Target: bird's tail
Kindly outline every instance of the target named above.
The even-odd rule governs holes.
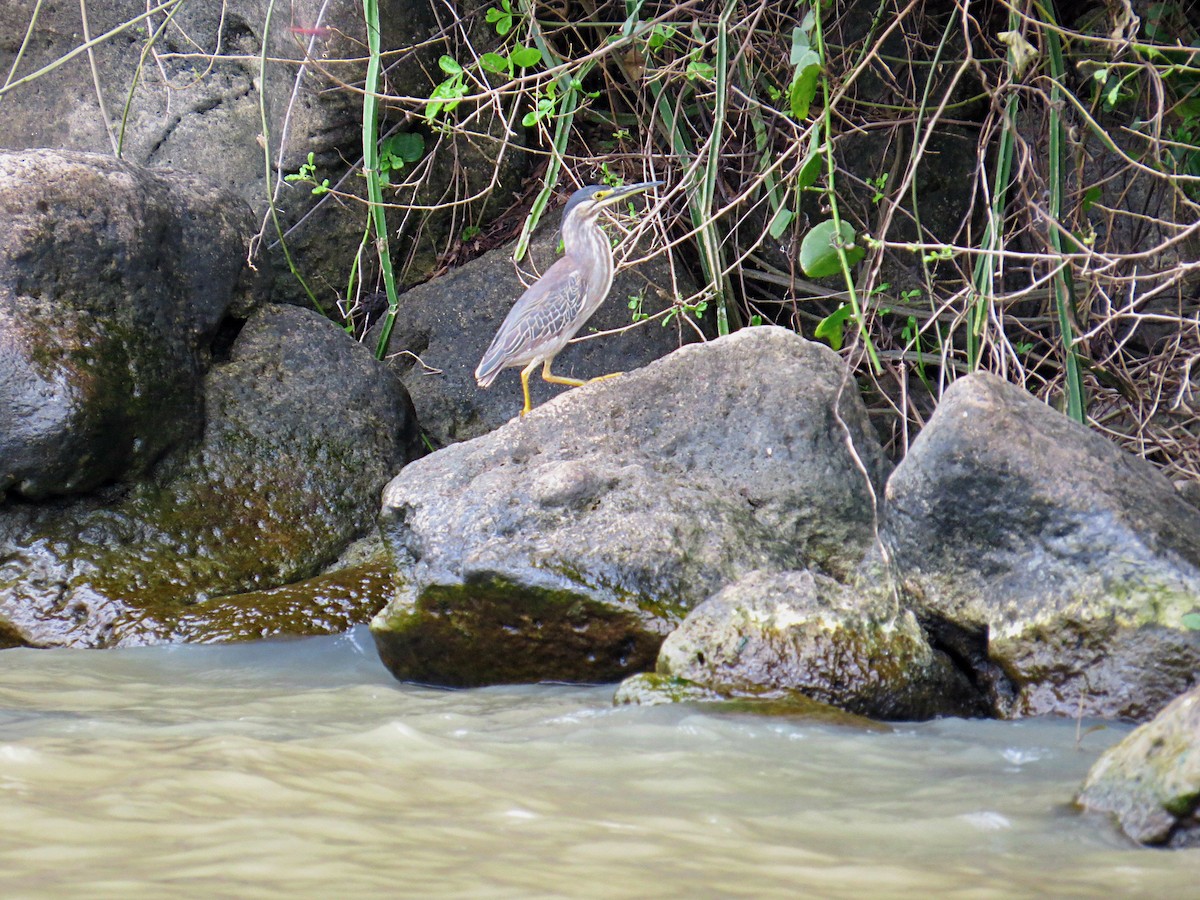
[[[486,353],[475,371],[475,378],[480,388],[488,388],[504,368],[504,355],[501,348],[494,342]]]

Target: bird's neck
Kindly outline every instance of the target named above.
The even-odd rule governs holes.
[[[586,265],[590,281],[602,283],[611,283],[614,267],[611,247],[608,236],[596,223],[591,227],[582,229],[574,234],[569,244],[564,234],[564,253]]]

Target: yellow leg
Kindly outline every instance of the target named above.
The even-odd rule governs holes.
[[[573,386],[580,386],[594,382],[601,381],[620,376],[624,374],[623,372],[616,372],[583,380],[554,375],[549,370],[551,360],[547,360],[543,367],[543,378],[548,382]]]
[[[585,380],[578,379],[555,375],[551,371],[552,358],[543,362],[542,378],[547,382],[575,387],[620,376],[624,372],[617,372]],[[532,408],[528,380],[537,364],[537,360],[522,369],[520,374],[524,397],[524,406],[520,415],[524,417]]]
[[[522,417],[529,412],[532,408],[529,386],[528,380],[533,370],[538,365],[536,360],[521,370],[520,375],[524,399],[524,405],[520,414]]]
[[[553,358],[549,358],[544,361],[542,376],[545,381],[552,383],[573,386],[581,386],[588,382],[583,380],[554,375],[550,369]]]
[[[621,376],[626,373],[619,371],[591,378],[585,383],[590,383],[600,381],[602,381]]]

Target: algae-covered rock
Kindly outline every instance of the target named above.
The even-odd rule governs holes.
[[[898,609],[885,584],[842,583],[812,572],[755,572],[730,585],[694,609],[662,645],[656,669],[659,675],[697,684],[724,697],[755,696],[766,692],[792,692],[862,715],[884,719],[921,719],[941,715],[977,715],[985,709],[978,694],[945,655],[930,646],[911,612]]]
[[[0,622],[17,641],[36,646],[107,646],[143,643],[248,627],[211,604],[210,598],[269,588],[311,577],[373,523],[379,490],[389,474],[419,451],[418,434],[404,388],[369,353],[331,322],[299,308],[267,306],[247,321],[227,361],[211,369],[204,382],[205,424],[201,443],[159,464],[154,479],[65,502],[0,505]]]
[[[396,568],[397,596],[371,624],[382,659],[399,679],[463,684],[556,679],[611,681],[648,667],[663,637],[698,603],[749,571],[811,568],[834,576],[850,573],[873,543],[873,522],[868,483],[848,449],[834,402],[878,491],[888,467],[859,399],[836,354],[781,328],[752,328],[706,344],[690,345],[638,371],[568,392],[488,435],[438,451],[406,468],[386,487],[381,523]]]
[[[1076,801],[1084,809],[1112,814],[1129,837],[1139,843],[1180,847],[1200,847],[1200,688],[1196,688],[1174,700],[1152,720],[1142,725],[1115,746],[1108,749],[1093,766]]]
[[[338,634],[367,622],[387,599],[391,589],[390,566],[384,558],[323,574],[298,582],[271,589],[217,598],[186,607],[173,622],[168,622],[159,637],[192,643],[220,643],[280,637],[293,637]]]
[[[1200,511],[1186,503],[1158,470],[994,376],[979,374],[957,380],[888,482],[880,537],[888,547],[902,596],[943,648],[954,654],[988,690],[997,714],[1009,716],[1051,713],[1145,719],[1195,682],[1200,668],[1200,632],[1186,628],[1183,617],[1200,612]]]
[[[142,475],[166,452],[197,436],[201,427],[201,381],[210,361],[212,341],[227,314],[246,315],[248,299],[242,288],[247,273],[246,246],[256,226],[245,203],[189,175],[147,170],[98,154],[28,151],[0,154],[0,414],[0,499],[7,490],[28,499],[89,491],[111,480]]]
[[[705,703],[707,713],[746,713],[763,716],[783,716],[827,724],[848,726],[876,731],[887,731],[887,726],[813,699],[798,691],[782,690],[763,690],[756,692],[720,691],[676,677],[652,673],[642,673],[630,677],[619,685],[614,695],[614,705],[652,706],[674,703]]]

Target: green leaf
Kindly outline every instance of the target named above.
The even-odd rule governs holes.
[[[1185,121],[1200,119],[1200,97],[1196,96],[1191,96],[1178,102],[1175,107],[1175,114]]]
[[[457,75],[463,72],[462,66],[452,57],[448,55],[442,55],[438,61],[439,66],[445,74],[453,75]]]
[[[840,237],[833,220],[829,219],[818,224],[805,235],[800,247],[800,260],[801,266],[807,276],[813,278],[827,277],[841,272],[841,264],[837,249],[839,244],[844,249],[847,265],[855,265],[866,253],[861,247],[854,246],[855,234],[853,227],[846,221],[841,222]]]
[[[1189,613],[1182,616],[1180,621],[1183,626],[1191,630],[1200,630],[1200,613]]]
[[[795,217],[795,213],[790,209],[781,206],[775,215],[769,226],[768,231],[772,239],[779,240],[786,231]]]
[[[511,30],[514,24],[514,17],[511,9],[511,5],[507,0],[503,0],[502,4],[503,10],[494,8],[490,8],[486,11],[485,18],[488,23],[494,25],[497,35],[503,37]]]
[[[808,117],[810,105],[816,93],[818,79],[822,71],[818,55],[810,49],[807,53],[811,61],[797,67],[789,92],[789,103],[792,114],[797,120],[803,120]]]
[[[427,119],[432,120],[441,112],[450,112],[459,104],[466,90],[461,75],[456,75],[439,84],[433,89],[427,102],[425,114]]]
[[[1101,190],[1099,186],[1090,186],[1084,193],[1081,203],[1081,210],[1085,215],[1090,210],[1101,197]]]
[[[822,145],[819,140],[818,129],[813,128],[807,152],[798,169],[796,178],[798,190],[804,190],[813,186],[821,175],[823,164]]]
[[[800,65],[805,52],[812,52],[810,42],[809,33],[801,27],[797,25],[792,32],[792,40],[790,56],[790,63],[795,66]]]
[[[444,81],[438,84],[431,93],[430,100],[441,100],[460,99],[464,91],[464,87],[461,80],[456,77]]]
[[[480,65],[486,70],[498,74],[509,74],[511,71],[511,63],[509,59],[499,54],[492,52],[488,52],[483,54],[480,58]]]
[[[520,68],[527,68],[539,64],[542,60],[542,53],[540,49],[536,47],[526,47],[522,46],[514,49],[510,54],[509,58],[514,65]]]
[[[659,50],[675,35],[676,29],[672,26],[667,26],[659,24],[654,26],[648,39],[647,42],[651,50]]]
[[[699,60],[692,60],[688,65],[684,76],[690,80],[699,79],[705,81],[713,81],[715,78],[715,69],[713,65]]]
[[[836,351],[841,349],[843,343],[845,322],[854,314],[851,305],[843,304],[834,312],[824,318],[819,322],[814,331],[814,338],[826,341],[832,349]]]
[[[389,155],[405,163],[411,163],[420,160],[425,152],[425,139],[422,134],[413,132],[399,132],[383,140],[380,145],[381,155]]]

